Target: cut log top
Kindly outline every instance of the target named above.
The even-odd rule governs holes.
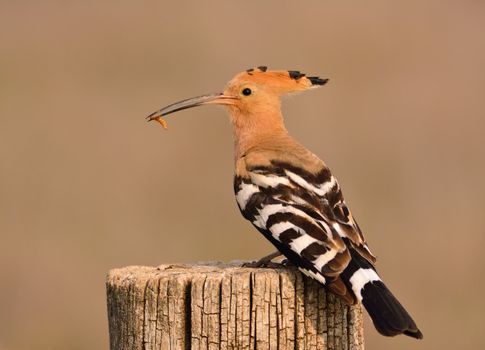
[[[251,350],[268,349],[290,350],[323,349],[345,349],[352,350],[363,349],[362,311],[360,305],[349,307],[343,304],[331,293],[326,293],[321,285],[305,277],[295,268],[283,267],[274,269],[241,267],[242,262],[223,263],[211,262],[192,264],[170,264],[153,267],[134,266],[111,270],[107,278],[107,287],[110,346],[111,350],[138,349],[178,349],[182,350],[221,349],[247,349]]]

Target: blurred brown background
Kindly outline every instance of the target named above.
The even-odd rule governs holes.
[[[218,1],[195,2],[104,1],[0,1],[0,350],[49,349],[104,349],[108,348],[104,280],[108,269],[127,265],[208,260],[255,259],[272,250],[270,244],[240,216],[232,192],[232,133],[223,108],[207,107],[186,111],[168,118],[169,132],[143,120],[153,110],[180,99],[221,90],[229,79],[241,70],[257,65],[297,70],[332,79],[324,88],[287,99],[283,104],[288,128],[296,138],[326,160],[339,179],[347,199],[379,260],[379,270],[393,291],[414,316],[425,335],[424,341],[378,336],[367,318],[366,331],[367,349],[484,349],[484,316],[485,170],[485,3],[481,1],[307,1]]]

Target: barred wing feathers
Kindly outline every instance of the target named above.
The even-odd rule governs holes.
[[[340,276],[349,263],[351,256],[346,241],[373,265],[375,257],[370,253],[362,234],[345,203],[338,183],[325,165],[316,175],[287,163],[274,161],[269,165],[246,166],[244,176],[236,176],[234,183],[237,202],[245,218],[252,222],[273,244],[306,274],[324,284],[349,304],[357,302],[355,294],[343,282]]]
[[[242,163],[237,166],[234,188],[238,204],[243,215],[294,264],[304,273],[323,284],[347,303],[351,304],[362,301],[379,332],[385,335],[394,335],[402,333],[421,339],[422,335],[409,315],[380,279],[374,268],[375,258],[370,251],[359,227],[346,205],[337,181],[323,163],[319,171],[312,173],[290,163],[278,161],[272,161],[263,165]]]

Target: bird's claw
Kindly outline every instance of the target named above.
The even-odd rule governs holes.
[[[281,263],[277,263],[272,261],[273,259],[282,255],[279,251],[277,251],[273,253],[266,256],[262,258],[257,261],[248,262],[243,264],[242,266],[244,267],[255,268],[278,268],[282,266],[285,266]]]
[[[270,261],[264,261],[258,260],[260,261],[255,261],[243,263],[242,266],[242,267],[251,268],[277,268],[282,266],[282,264],[281,263],[277,263]]]

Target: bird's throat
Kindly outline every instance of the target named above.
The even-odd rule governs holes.
[[[265,115],[251,114],[231,113],[231,118],[233,126],[235,149],[235,158],[236,160],[245,155],[249,151],[258,147],[276,142],[280,139],[288,137],[288,133],[284,124],[282,115],[280,111],[276,111],[270,113],[266,112]]]

